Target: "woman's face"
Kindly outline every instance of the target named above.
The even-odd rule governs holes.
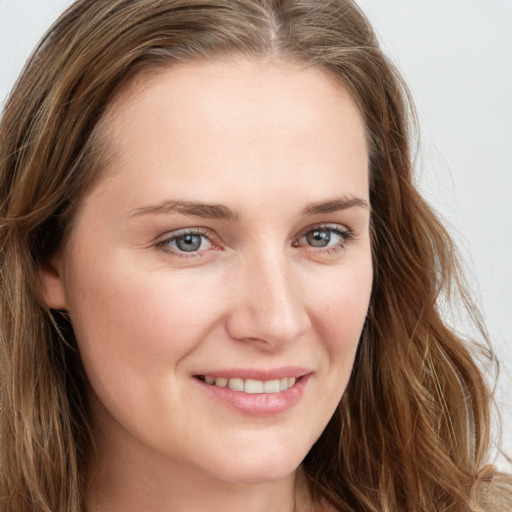
[[[348,94],[320,70],[287,64],[238,59],[176,66],[150,78],[137,80],[118,98],[108,118],[109,164],[105,174],[81,202],[69,241],[44,270],[45,297],[49,306],[68,310],[92,390],[91,403],[93,428],[103,455],[119,462],[133,460],[143,469],[158,459],[160,467],[178,471],[182,468],[229,482],[257,482],[281,478],[292,473],[322,432],[346,389],[369,302],[372,280],[367,146],[361,116]]]

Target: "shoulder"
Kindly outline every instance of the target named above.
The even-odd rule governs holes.
[[[479,508],[475,509],[485,512],[508,512],[512,511],[512,476],[507,474],[497,472],[494,467],[488,466],[482,471],[478,480],[476,483],[472,493],[473,501]]]

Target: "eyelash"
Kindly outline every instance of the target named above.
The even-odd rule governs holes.
[[[324,247],[317,247],[305,244],[308,249],[326,254],[334,254],[345,248],[347,244],[354,240],[355,236],[354,232],[345,227],[341,227],[338,225],[321,224],[316,226],[310,227],[305,231],[295,240],[294,239],[293,247],[300,247],[298,240],[305,238],[308,234],[316,232],[327,232],[331,235],[333,234],[339,236],[339,241],[332,245]]]
[[[219,248],[211,239],[211,235],[208,231],[195,229],[190,229],[177,232],[166,238],[158,242],[156,245],[169,254],[184,258],[193,258],[200,257],[202,253],[198,251],[189,251],[191,252],[184,251],[170,247],[170,244],[188,236],[197,236],[201,237],[209,242],[213,248]]]
[[[292,246],[297,248],[303,245],[315,253],[332,254],[336,253],[340,250],[344,249],[346,245],[352,241],[355,237],[354,233],[346,227],[342,228],[338,225],[321,224],[316,226],[310,227],[292,241]],[[207,240],[213,249],[218,249],[219,247],[212,239],[210,231],[196,229],[190,229],[177,232],[157,243],[157,247],[172,255],[184,258],[194,258],[201,257],[203,253],[211,248],[200,250],[186,251],[171,247],[170,244],[186,238],[187,236],[192,237],[197,236]],[[315,232],[328,232],[330,236],[334,235],[339,236],[339,241],[332,245],[321,247],[317,247],[306,244],[301,244],[300,241],[308,235]]]

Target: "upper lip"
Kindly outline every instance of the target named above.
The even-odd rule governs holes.
[[[251,379],[264,381],[280,379],[286,377],[294,377],[297,379],[312,372],[309,368],[294,366],[287,366],[289,367],[269,368],[234,368],[219,370],[208,370],[204,372],[196,373],[195,376],[208,376],[218,378],[232,378]]]

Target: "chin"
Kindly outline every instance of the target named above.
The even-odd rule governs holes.
[[[235,456],[228,460],[224,459],[223,463],[217,459],[214,473],[218,479],[233,483],[248,484],[271,482],[285,479],[295,472],[302,462],[310,447],[306,446],[302,447],[283,441],[279,446],[267,446],[260,444],[254,444],[251,450],[232,450]]]
[[[228,468],[220,474],[217,470],[216,477],[229,483],[248,484],[258,484],[269,483],[283,480],[295,473],[301,462],[292,464],[287,464],[277,463],[274,459],[271,464],[248,464],[238,465],[234,468]]]

